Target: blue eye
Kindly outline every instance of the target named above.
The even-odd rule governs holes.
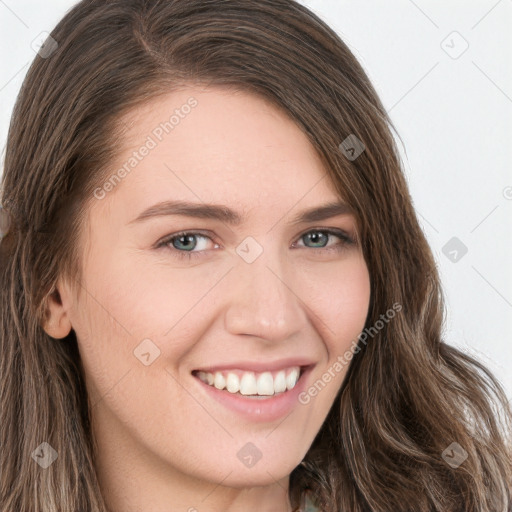
[[[196,231],[184,231],[169,236],[158,242],[156,248],[161,248],[166,247],[179,258],[185,258],[190,259],[204,256],[207,250],[204,248],[204,244],[197,244],[197,238],[213,241],[211,237]],[[302,235],[298,240],[306,240],[315,244],[319,244],[319,246],[308,247],[313,250],[324,252],[340,252],[348,246],[355,244],[355,241],[348,234],[341,230],[335,229],[313,229]],[[335,237],[339,239],[339,243],[329,246],[327,245],[331,237]],[[199,246],[203,245],[202,249],[194,251]],[[216,243],[215,247],[220,247]]]
[[[341,230],[324,229],[316,229],[309,231],[305,234],[300,237],[299,240],[307,239],[314,243],[318,243],[323,244],[323,242],[328,243],[330,237],[332,236],[336,237],[342,241],[334,246],[321,245],[321,247],[312,247],[312,249],[316,249],[325,250],[329,251],[332,250],[340,251],[344,246],[349,245],[354,243],[353,239]]]

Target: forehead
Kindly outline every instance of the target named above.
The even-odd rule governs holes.
[[[118,203],[129,203],[131,211],[141,212],[153,204],[166,201],[181,201],[227,204],[244,214],[261,206],[288,209],[300,201],[302,207],[340,200],[316,151],[300,127],[282,111],[260,97],[250,93],[223,88],[201,88],[196,86],[181,89],[154,99],[128,113],[121,121],[126,128],[124,143],[110,169],[112,175],[124,168],[123,176],[107,195],[107,199],[115,198]]]

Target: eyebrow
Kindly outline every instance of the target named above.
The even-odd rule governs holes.
[[[152,206],[145,210],[129,223],[130,224],[142,222],[151,218],[164,216],[175,215],[204,219],[218,220],[231,225],[237,226],[247,221],[245,216],[227,207],[222,205],[202,203],[195,203],[184,201],[163,201]],[[291,220],[291,224],[296,225],[296,224],[316,222],[340,215],[353,215],[354,211],[349,205],[340,201],[332,202],[305,210],[301,212]]]

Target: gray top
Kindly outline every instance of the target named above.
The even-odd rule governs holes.
[[[320,512],[320,509],[315,505],[310,497],[310,493],[306,493],[306,495],[304,501],[305,506],[304,511],[305,512]]]

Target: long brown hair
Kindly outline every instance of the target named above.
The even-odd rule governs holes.
[[[122,115],[149,99],[190,83],[230,86],[262,96],[290,116],[307,135],[341,197],[353,207],[357,215],[363,251],[371,277],[371,298],[366,327],[374,330],[370,340],[360,341],[334,405],[303,461],[290,475],[290,500],[297,508],[307,492],[324,512],[400,512],[494,512],[511,510],[512,452],[510,441],[512,413],[501,385],[481,363],[442,341],[444,306],[436,264],[418,222],[405,181],[389,117],[363,69],[337,34],[306,8],[292,0],[83,0],[65,15],[30,68],[16,102],[9,131],[2,184],[2,204],[11,217],[11,229],[0,244],[1,342],[1,509],[7,511],[106,511],[95,472],[88,400],[75,332],[62,340],[52,339],[42,328],[47,317],[46,303],[61,275],[80,285],[83,260],[78,242],[87,210],[94,203],[94,189],[104,182],[108,166],[123,140]],[[59,456],[45,471],[32,459],[33,451],[46,441]],[[356,138],[365,146],[356,159],[342,143]],[[384,324],[381,316],[395,304],[401,305],[400,313]],[[467,456],[459,465],[447,463],[455,452]]]

